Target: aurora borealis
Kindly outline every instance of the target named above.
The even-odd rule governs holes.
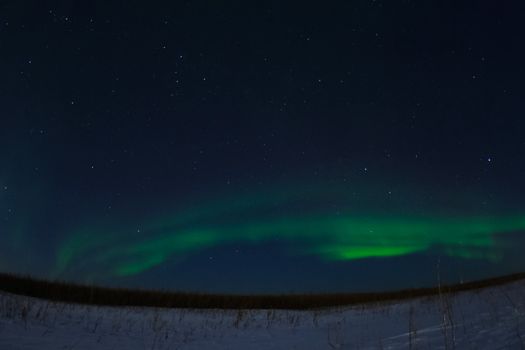
[[[59,245],[54,273],[55,277],[66,276],[85,270],[88,265],[94,279],[138,276],[158,267],[214,247],[254,245],[278,239],[288,255],[307,256],[326,261],[343,263],[361,259],[381,258],[385,259],[414,254],[424,254],[436,248],[443,256],[468,260],[485,260],[496,264],[502,260],[507,248],[505,243],[499,240],[498,236],[525,230],[525,217],[516,215],[508,216],[468,215],[455,217],[450,215],[436,216],[397,213],[393,210],[379,215],[361,213],[350,215],[355,210],[349,202],[346,209],[336,214],[323,213],[314,204],[327,199],[327,194],[334,200],[349,194],[331,187],[305,193],[298,191],[272,191],[225,199],[198,205],[195,210],[188,210],[165,218],[144,220],[140,226],[117,225],[113,231],[105,231],[106,224],[96,228],[85,228],[70,235]],[[302,203],[301,213],[294,213],[293,203]]]
[[[522,27],[524,4],[512,1],[503,5],[485,2],[337,1],[327,4],[269,1],[263,3],[195,1],[120,4],[98,0],[83,4],[57,2],[35,3],[6,1],[0,7],[0,271],[112,286],[240,293],[362,291],[432,285],[438,278],[454,282],[525,271],[525,221],[525,140]]]
[[[109,265],[109,272],[117,276],[131,275],[141,273],[166,261],[172,256],[188,254],[207,247],[230,242],[257,242],[278,237],[304,247],[296,248],[300,253],[315,254],[328,259],[349,260],[376,257],[389,257],[423,252],[434,245],[441,245],[447,254],[466,258],[481,258],[496,259],[501,254],[492,237],[500,233],[525,230],[525,216],[516,218],[463,218],[459,220],[384,218],[329,218],[311,219],[303,218],[278,221],[251,222],[244,225],[220,228],[179,230],[169,227],[144,232],[147,238],[141,238],[133,242],[118,243],[109,237],[105,239],[95,234],[74,236],[61,247],[57,262],[59,271],[66,270],[73,261],[78,260],[84,263]],[[96,254],[92,251],[104,251]]]

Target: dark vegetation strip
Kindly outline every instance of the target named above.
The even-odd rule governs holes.
[[[113,306],[142,306],[176,308],[211,309],[311,309],[399,300],[436,295],[440,293],[452,293],[499,285],[519,280],[525,279],[525,273],[511,275],[460,284],[429,288],[409,289],[389,292],[373,293],[303,294],[265,295],[228,295],[139,290],[97,287],[56,281],[48,281],[8,274],[0,274],[0,290],[11,293],[62,302],[85,304]]]

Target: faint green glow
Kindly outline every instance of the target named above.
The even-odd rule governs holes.
[[[121,276],[125,276],[137,274],[162,263],[165,261],[166,257],[162,252],[151,252],[143,256],[139,256],[135,257],[134,261],[127,263],[121,263],[116,266],[113,271],[116,275]]]
[[[404,255],[417,252],[425,249],[427,247],[421,246],[355,246],[334,245],[321,247],[316,251],[319,253],[337,260],[351,260],[375,257],[391,257]]]
[[[136,257],[129,263],[125,263],[119,262],[114,271],[117,275],[122,276],[139,273],[162,263],[172,255],[177,253],[182,254],[189,251],[199,250],[216,242],[216,237],[210,232],[196,230],[191,232],[176,234],[170,234],[138,244],[124,246],[120,249],[113,250],[107,255],[112,255],[130,257]]]
[[[174,257],[186,256],[210,247],[232,243],[257,243],[277,238],[287,242],[294,252],[317,256],[330,260],[351,260],[378,257],[391,257],[424,252],[432,247],[441,247],[447,255],[465,258],[497,259],[498,255],[495,236],[505,232],[525,230],[525,217],[464,217],[460,218],[420,217],[413,218],[380,216],[346,217],[325,215],[317,216],[308,215],[289,218],[270,218],[262,220],[253,219],[236,222],[194,225],[184,225],[184,221],[173,218],[150,223],[149,229],[140,234],[129,234],[124,230],[117,232],[87,231],[73,235],[62,245],[57,257],[57,272],[62,273],[79,267],[96,265],[116,276],[127,276],[141,273]]]

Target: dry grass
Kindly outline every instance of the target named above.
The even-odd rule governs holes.
[[[454,285],[376,293],[332,294],[298,294],[276,295],[226,295],[125,289],[96,287],[56,281],[48,281],[8,274],[0,274],[0,290],[11,293],[56,301],[83,304],[114,306],[142,306],[176,308],[207,309],[288,309],[301,310],[360,304],[389,302],[427,296],[439,295],[483,288],[525,279],[525,273],[511,275]]]

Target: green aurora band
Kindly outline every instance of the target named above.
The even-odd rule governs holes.
[[[313,255],[330,260],[349,260],[378,257],[391,257],[424,252],[432,247],[440,246],[447,255],[458,257],[497,260],[501,254],[496,245],[495,235],[504,233],[525,230],[525,217],[489,218],[485,217],[453,218],[358,217],[322,216],[266,220],[242,223],[188,228],[178,227],[171,221],[154,225],[140,234],[127,235],[123,232],[106,234],[86,232],[73,235],[59,249],[55,274],[59,275],[82,266],[99,265],[112,276],[128,276],[138,274],[163,263],[172,258],[188,255],[211,247],[233,243],[257,243],[273,239],[287,241],[292,248],[292,253]]]
[[[452,257],[498,261],[507,247],[496,236],[525,230],[525,215],[490,215],[470,208],[474,198],[465,194],[441,192],[431,194],[439,200],[437,205],[416,208],[412,203],[424,203],[429,193],[401,188],[405,196],[390,197],[388,204],[384,199],[384,187],[356,186],[361,192],[351,191],[329,186],[316,187],[298,183],[294,186],[281,186],[256,193],[216,196],[221,200],[187,203],[184,209],[174,210],[175,215],[164,214],[157,218],[130,220],[128,215],[119,222],[107,222],[96,225],[90,224],[68,234],[58,247],[53,275],[57,278],[71,276],[80,271],[85,275],[119,277],[136,275],[167,262],[183,258],[210,248],[232,244],[257,244],[278,240],[293,255],[308,255],[331,261],[345,261],[369,258],[383,258],[425,253],[434,248]],[[338,203],[339,211],[325,212],[330,203]],[[456,198],[456,203],[451,203],[449,198]],[[428,215],[424,213],[439,213],[439,215]],[[451,213],[466,213],[457,216]]]

